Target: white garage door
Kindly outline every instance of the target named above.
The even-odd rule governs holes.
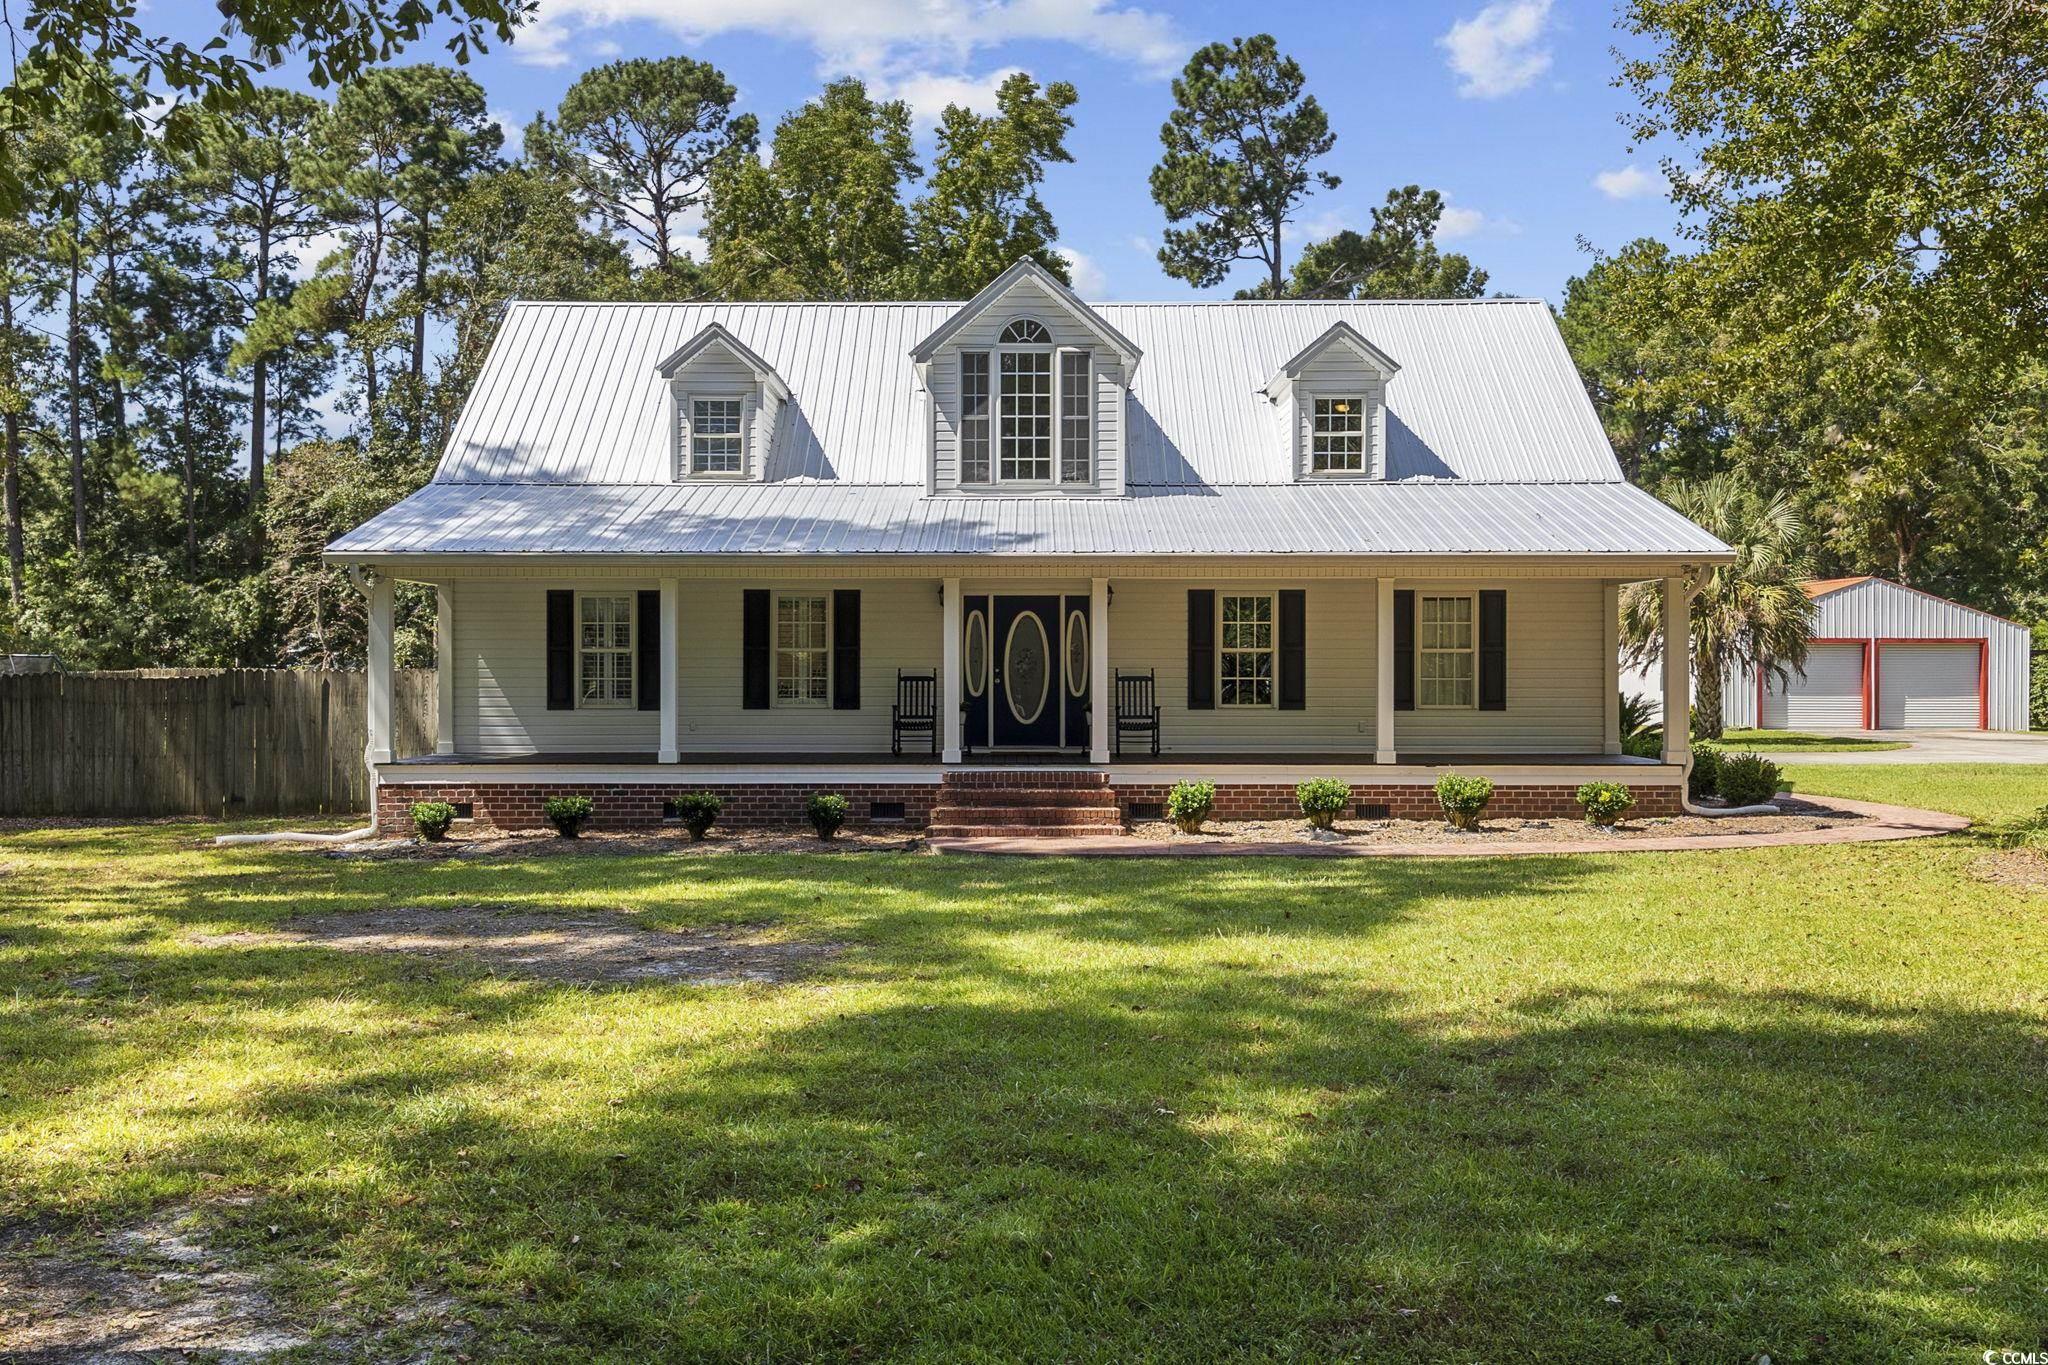
[[[1864,725],[1862,695],[1863,646],[1856,644],[1815,644],[1809,647],[1805,677],[1792,676],[1781,693],[1767,681],[1763,704],[1762,726],[1771,729],[1858,729]]]
[[[1880,647],[1879,690],[1879,726],[1886,729],[1973,728],[1979,726],[1979,646],[1972,644],[1887,644]]]

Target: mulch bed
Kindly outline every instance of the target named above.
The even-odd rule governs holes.
[[[926,845],[921,831],[843,830],[831,841],[820,840],[807,826],[734,829],[714,828],[702,842],[692,842],[684,832],[586,832],[576,839],[561,839],[550,829],[503,831],[484,829],[451,833],[445,841],[432,843],[411,839],[370,839],[338,846],[283,844],[267,847],[307,852],[340,859],[425,860],[472,858],[671,854],[700,855],[797,852],[830,853],[918,852]]]
[[[1581,820],[1487,819],[1476,832],[1458,831],[1442,821],[1386,820],[1338,820],[1331,835],[1316,834],[1302,819],[1266,821],[1209,821],[1198,835],[1182,834],[1167,821],[1138,822],[1131,827],[1131,838],[1157,842],[1193,844],[1265,844],[1309,840],[1341,844],[1440,845],[1468,847],[1478,851],[1490,844],[1533,844],[1578,842],[1590,838],[1610,838],[1623,846],[1632,839],[1794,832],[1869,824],[1873,817],[1808,800],[1780,800],[1780,814],[1712,818],[1691,815],[1624,820],[1608,832]]]

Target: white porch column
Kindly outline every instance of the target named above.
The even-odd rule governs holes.
[[[1668,577],[1662,580],[1663,600],[1663,712],[1664,758],[1667,763],[1683,763],[1690,754],[1690,593],[1687,578]]]
[[[394,740],[393,687],[394,582],[385,572],[377,571],[368,587],[367,692],[367,731],[366,760],[372,766],[392,761]]]
[[[1622,752],[1619,707],[1620,683],[1618,610],[1620,585],[1613,581],[1603,581],[1601,597],[1604,686],[1607,702],[1603,723],[1603,753],[1616,756]]]
[[[660,664],[659,696],[660,714],[658,761],[666,765],[679,762],[678,724],[679,676],[679,632],[680,586],[676,578],[666,577],[659,580],[659,622],[660,638],[658,644]]]
[[[947,578],[942,581],[942,640],[939,696],[942,760],[945,764],[958,764],[962,757],[962,702],[961,687],[962,609],[961,584],[959,578]]]
[[[456,751],[455,734],[456,720],[455,591],[452,584],[436,585],[436,658],[437,684],[436,753],[452,756]]]
[[[1109,643],[1109,580],[1100,577],[1091,579],[1090,614],[1090,763],[1105,764],[1109,763],[1115,714],[1111,683]]]
[[[1395,650],[1394,646],[1395,584],[1392,578],[1382,577],[1377,580],[1375,701],[1375,764],[1390,765],[1397,762],[1394,697]]]

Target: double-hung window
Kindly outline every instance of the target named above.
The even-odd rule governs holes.
[[[737,397],[690,398],[687,411],[688,469],[692,475],[741,474],[744,470],[743,400]]]
[[[1315,397],[1312,408],[1311,469],[1313,473],[1360,473],[1364,471],[1364,416],[1366,405],[1362,397]]]
[[[629,707],[635,704],[634,652],[635,598],[629,594],[583,594],[578,596],[578,705],[587,708]]]
[[[1225,595],[1220,598],[1219,701],[1223,706],[1270,706],[1274,704],[1275,668],[1275,631],[1274,598],[1269,595]]]
[[[1476,701],[1476,640],[1474,600],[1470,595],[1434,596],[1420,596],[1417,606],[1417,705],[1424,708],[1472,708]]]
[[[828,597],[823,594],[781,594],[776,599],[774,675],[776,703],[794,706],[823,706],[829,701],[829,666]]]
[[[968,351],[960,354],[960,381],[962,412],[960,435],[960,477],[962,482],[972,484],[989,482],[991,475],[990,357],[987,351]]]
[[[1086,351],[1064,350],[1059,353],[1060,449],[1060,482],[1065,483],[1086,483],[1091,477],[1091,359]]]

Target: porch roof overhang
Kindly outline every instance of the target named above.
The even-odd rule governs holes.
[[[862,560],[1335,557],[1683,560],[1697,565],[1730,561],[1729,548],[1643,491],[1623,482],[1487,483],[1439,480],[1300,485],[1137,487],[1126,497],[930,496],[920,487],[805,481],[742,485],[592,485],[432,483],[327,546],[329,562],[544,558],[598,559],[829,557]]]

